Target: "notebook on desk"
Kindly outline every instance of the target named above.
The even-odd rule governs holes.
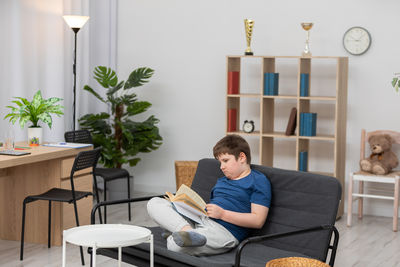
[[[27,155],[32,154],[29,152],[20,151],[10,150],[3,150],[5,151],[0,151],[0,155],[18,156]]]
[[[43,144],[43,146],[54,147],[74,148],[80,148],[92,146],[92,144],[76,143],[61,142],[57,143],[53,143]]]

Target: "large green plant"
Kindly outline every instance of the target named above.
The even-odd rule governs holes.
[[[29,101],[25,98],[19,97],[13,97],[18,100],[11,101],[18,106],[6,106],[11,109],[11,112],[4,117],[4,119],[9,118],[9,121],[14,124],[18,119],[22,129],[29,120],[33,124],[29,127],[39,127],[39,121],[46,123],[51,129],[52,123],[52,119],[51,114],[56,114],[58,117],[64,114],[62,110],[64,106],[54,104],[62,100],[61,98],[54,97],[47,99],[43,99],[40,90],[38,90],[31,101]]]
[[[82,128],[90,131],[92,136],[95,147],[102,146],[102,151],[100,161],[105,167],[112,167],[121,168],[122,164],[128,163],[131,166],[135,166],[141,159],[136,155],[141,152],[150,152],[158,148],[162,143],[162,138],[156,125],[160,121],[152,115],[148,117],[145,121],[139,122],[131,120],[133,116],[144,112],[152,105],[146,101],[138,101],[136,94],[129,89],[141,86],[149,81],[155,71],[146,67],[133,70],[126,81],[119,81],[115,71],[110,68],[102,66],[97,66],[94,71],[94,77],[102,87],[106,89],[106,98],[104,98],[89,86],[85,84],[84,89],[94,95],[98,100],[109,105],[111,109],[111,114],[104,112],[96,114],[87,114],[80,118],[79,122]]]

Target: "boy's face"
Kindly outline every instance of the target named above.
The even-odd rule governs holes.
[[[237,160],[234,155],[228,154],[225,153],[218,156],[218,159],[220,163],[221,163],[220,168],[224,174],[227,178],[232,179],[242,178],[243,173],[245,173],[248,169],[248,165],[246,159],[246,157],[244,153],[240,153],[240,154]]]

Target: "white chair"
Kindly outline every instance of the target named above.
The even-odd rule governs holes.
[[[363,215],[363,198],[384,199],[393,201],[393,231],[398,231],[398,215],[399,193],[399,187],[400,171],[393,171],[385,175],[376,175],[363,171],[359,171],[354,173],[350,173],[350,178],[348,184],[348,194],[347,217],[347,226],[351,226],[352,222],[352,207],[353,201],[358,200],[358,218],[361,219]],[[362,128],[361,138],[360,155],[360,159],[364,159],[366,157],[365,152],[365,145],[368,141],[369,136],[377,134],[389,134],[393,140],[393,144],[400,144],[400,132],[385,130],[367,132]],[[377,190],[376,195],[373,189],[369,190],[366,194],[364,191],[365,187],[365,183],[374,183],[375,187],[378,184],[392,184],[395,190],[389,190],[387,185],[382,186],[381,190]],[[353,181],[359,181],[359,186],[358,193],[353,192]]]

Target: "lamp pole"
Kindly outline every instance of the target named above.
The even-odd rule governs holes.
[[[75,131],[76,123],[76,63],[77,45],[77,34],[80,29],[81,28],[72,28],[72,29],[74,32],[74,50],[73,69],[73,77],[74,75],[73,84],[73,131]]]

